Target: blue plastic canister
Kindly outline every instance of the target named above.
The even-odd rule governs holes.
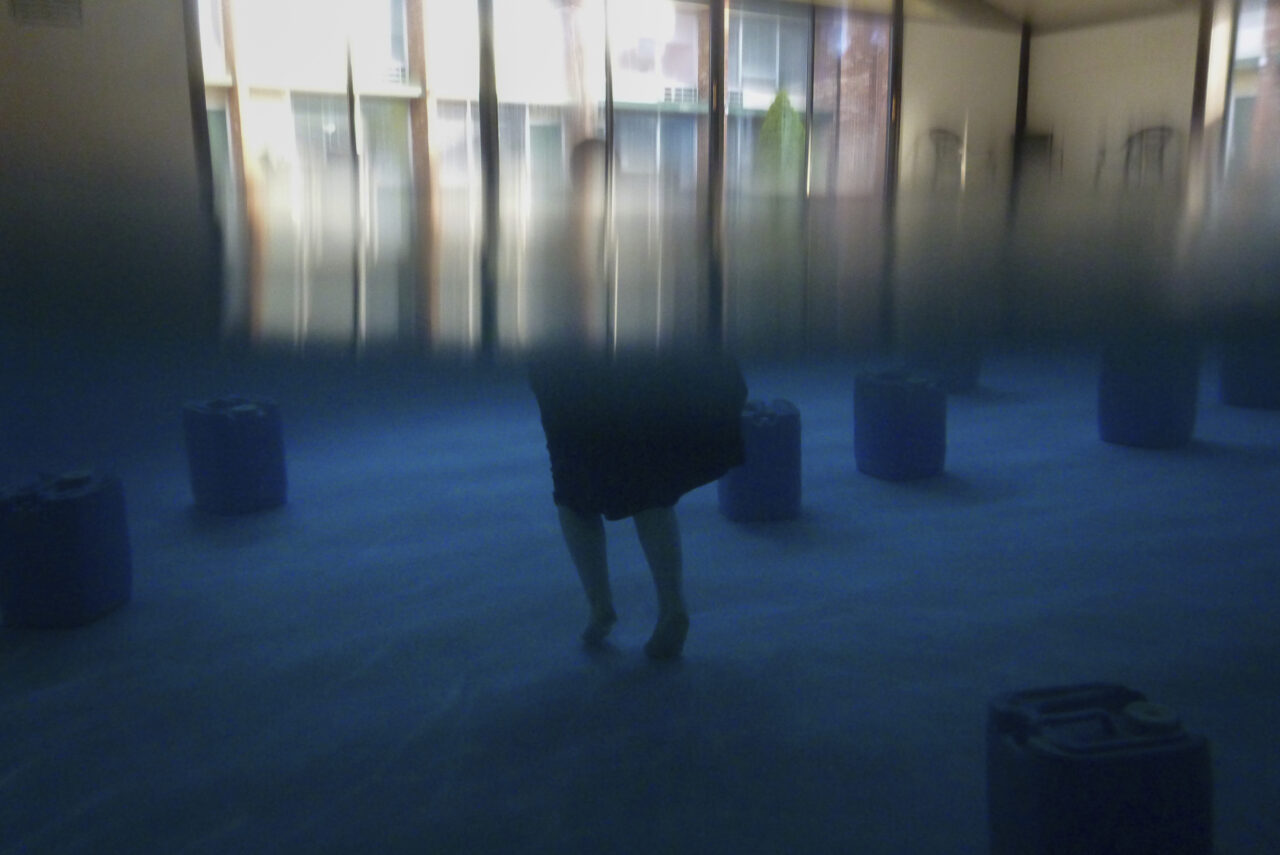
[[[1269,333],[1247,332],[1223,342],[1220,366],[1220,396],[1223,403],[1231,406],[1262,409],[1280,409],[1280,324],[1275,324]]]
[[[1171,448],[1187,444],[1192,438],[1196,419],[1200,366],[1199,344],[1188,338],[1150,339],[1139,336],[1132,341],[1112,344],[1104,350],[1098,390],[1098,421],[1100,438],[1109,443],[1148,448]]]
[[[774,521],[794,518],[800,515],[802,494],[801,453],[801,421],[798,409],[789,401],[780,399],[770,402],[750,401],[745,404],[741,418],[746,462],[726,472],[717,485],[720,510],[728,519],[737,522]]]
[[[131,598],[131,552],[122,484],[117,477],[89,472],[75,472],[49,478],[0,494],[0,613],[6,626],[67,627],[85,624],[125,604]]]
[[[856,464],[859,471],[884,480],[908,480],[933,476],[943,472],[946,447],[946,393],[933,378],[896,371],[860,373],[855,379],[854,402],[854,431]]]
[[[998,697],[990,704],[987,733],[988,816],[992,855],[1209,855],[1212,851],[1212,792],[1209,747],[1206,738],[1185,731],[1176,715],[1168,708],[1148,701],[1142,693],[1114,684],[1094,683],[1019,692]]]
[[[242,514],[280,506],[286,502],[286,473],[280,412],[275,402],[231,396],[187,405],[182,413],[192,492],[197,508],[218,514]]]

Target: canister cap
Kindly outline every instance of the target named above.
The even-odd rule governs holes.
[[[1126,725],[1134,728],[1140,733],[1172,733],[1180,730],[1181,722],[1176,712],[1168,706],[1143,700],[1130,703],[1123,707],[1121,713]]]
[[[91,485],[95,478],[94,473],[90,470],[75,470],[61,474],[53,479],[52,486],[55,491],[64,492],[79,490]]]
[[[274,407],[273,402],[267,399],[246,397],[238,395],[227,395],[221,397],[200,401],[187,403],[184,408],[187,412],[211,415],[228,415],[232,418],[251,415],[259,415]]]

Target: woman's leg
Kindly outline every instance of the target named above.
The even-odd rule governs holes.
[[[636,514],[634,520],[638,536],[652,574],[658,598],[659,617],[654,631],[644,650],[651,658],[662,659],[675,658],[681,654],[689,623],[682,588],[682,549],[679,529],[674,507],[648,509]]]
[[[613,605],[607,562],[607,545],[603,522],[600,516],[582,514],[557,504],[561,530],[590,606],[591,620],[581,637],[589,645],[600,645],[618,620]]]

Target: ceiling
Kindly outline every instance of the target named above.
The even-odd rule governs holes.
[[[1029,23],[1034,30],[1062,29],[1199,7],[1199,0],[979,0],[982,4],[993,8],[1015,20]]]
[[[1024,22],[1039,32],[1073,28],[1198,8],[1200,0],[903,0],[907,18],[946,21],[1013,29],[1020,29]],[[877,14],[889,14],[894,0],[812,0],[825,5],[840,6]]]

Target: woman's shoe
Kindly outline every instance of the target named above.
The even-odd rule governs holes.
[[[581,635],[585,645],[589,647],[597,647],[601,646],[617,621],[617,616],[614,608],[610,607],[608,609],[593,613],[591,621]]]
[[[660,618],[651,637],[644,647],[647,656],[656,660],[667,660],[680,657],[689,627],[689,617],[685,614],[681,613],[664,618]]]

